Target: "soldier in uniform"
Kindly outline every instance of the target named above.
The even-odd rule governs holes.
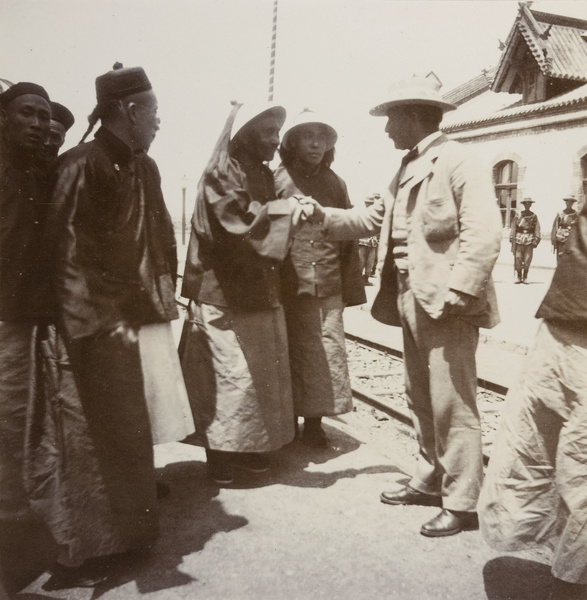
[[[365,286],[373,286],[369,279],[371,277],[375,274],[378,248],[378,235],[368,237],[359,239],[358,243],[359,247],[359,256],[361,261],[363,282]],[[380,199],[380,194],[375,193],[366,198],[364,205],[368,207],[373,205],[375,201]]]
[[[530,198],[525,198],[522,202],[524,207],[523,211],[515,216],[511,228],[510,239],[513,255],[514,253],[514,268],[517,278],[516,283],[527,283],[527,278],[533,255],[533,251],[540,242],[540,225],[536,214],[531,211],[530,206],[535,202]]]
[[[554,219],[551,235],[551,242],[558,262],[560,255],[564,252],[565,244],[569,235],[571,227],[577,217],[577,211],[572,207],[576,200],[574,196],[570,195],[563,198],[565,205],[565,209],[559,212]]]

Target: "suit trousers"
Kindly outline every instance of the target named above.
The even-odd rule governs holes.
[[[444,509],[475,512],[483,474],[480,416],[476,403],[477,384],[475,355],[479,336],[478,327],[461,317],[452,314],[439,319],[432,319],[419,304],[410,287],[408,274],[398,272],[398,306],[403,334],[406,396],[420,447],[416,471],[410,483],[411,487],[422,492],[441,496]]]

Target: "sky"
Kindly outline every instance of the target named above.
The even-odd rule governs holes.
[[[144,67],[158,98],[161,127],[149,153],[159,163],[167,205],[174,218],[181,218],[183,186],[186,190],[188,220],[191,216],[197,183],[230,109],[230,100],[263,102],[267,99],[274,0],[0,0],[0,78],[13,82],[30,81],[44,85],[52,99],[67,105],[77,120],[68,134],[64,150],[77,144],[87,126],[87,116],[95,106],[95,78],[111,69],[115,62]],[[353,204],[389,184],[401,156],[384,132],[385,118],[369,116],[368,109],[384,100],[387,87],[395,80],[433,71],[443,84],[443,94],[499,62],[499,40],[505,41],[518,13],[518,0],[278,0],[274,101],[288,110],[288,120],[307,107],[319,112],[335,126],[339,135],[333,169],[347,182]],[[531,8],[587,19],[587,0],[536,0]]]

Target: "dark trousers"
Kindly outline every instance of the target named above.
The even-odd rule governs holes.
[[[80,396],[102,475],[122,547],[129,549],[142,547],[156,539],[158,525],[156,489],[151,430],[146,404],[138,342],[126,347],[118,338],[107,335],[99,335],[68,342],[68,350]]]

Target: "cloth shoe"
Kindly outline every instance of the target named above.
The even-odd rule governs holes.
[[[50,591],[73,588],[90,588],[95,587],[107,579],[107,575],[104,569],[100,567],[98,562],[90,559],[84,562],[81,566],[75,567],[68,567],[57,562],[51,570],[51,576],[43,586],[43,589]]]
[[[216,450],[206,449],[207,463],[207,473],[208,477],[218,484],[225,485],[232,483],[234,478],[233,469],[230,463],[230,453]]]
[[[427,537],[442,537],[454,535],[462,531],[478,529],[479,528],[477,513],[471,512],[451,511],[447,509],[443,509],[437,516],[423,525],[420,532],[423,535]]]
[[[234,452],[231,461],[232,466],[233,466],[252,473],[262,473],[267,472],[270,468],[270,463],[267,457],[260,453],[254,453]]]
[[[380,499],[382,503],[393,505],[411,505],[434,506],[442,507],[442,500],[441,496],[434,495],[421,492],[412,488],[408,484],[398,491],[382,492]]]
[[[320,448],[328,448],[330,444],[329,440],[321,426],[321,417],[315,418],[306,418],[304,421],[304,427],[301,439],[304,443],[310,446]]]

